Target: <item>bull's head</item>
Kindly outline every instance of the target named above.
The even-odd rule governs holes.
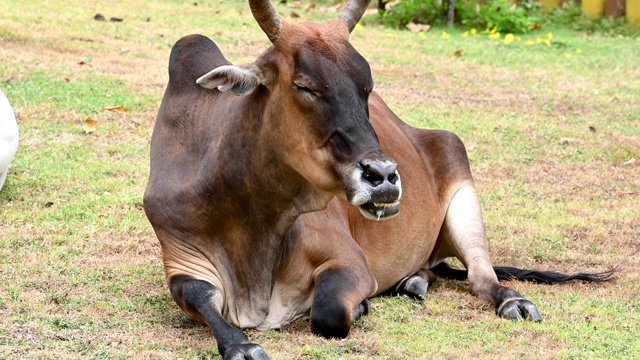
[[[358,206],[362,214],[368,218],[378,220],[392,217],[398,213],[401,194],[401,184],[395,161],[382,152],[377,136],[369,121],[368,97],[374,85],[368,62],[349,44],[349,35],[364,12],[369,1],[350,0],[335,19],[323,24],[306,23],[296,24],[283,21],[269,0],[248,0],[254,17],[273,45],[253,63],[238,66],[230,65],[219,67],[196,80],[201,86],[239,95],[255,94],[257,101],[265,101],[263,128],[267,129],[277,141],[274,145],[286,163],[316,188],[347,199],[351,205]]]

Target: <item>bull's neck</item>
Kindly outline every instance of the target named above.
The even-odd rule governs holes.
[[[239,123],[229,128],[217,151],[215,162],[217,166],[215,180],[208,190],[212,192],[210,207],[212,221],[209,230],[215,233],[226,253],[234,270],[230,274],[234,282],[253,295],[246,296],[259,298],[270,293],[270,288],[275,280],[275,273],[284,250],[282,243],[287,233],[298,217],[303,213],[323,208],[331,198],[316,190],[284,162],[278,146],[263,127],[252,118],[253,124]]]
[[[249,236],[265,236],[274,239],[281,239],[300,214],[325,208],[332,196],[315,188],[292,168],[284,159],[290,160],[292,149],[287,146],[291,139],[291,130],[282,128],[284,122],[273,116],[282,116],[277,114],[269,116],[264,111],[264,105],[247,99],[249,104],[253,105],[250,118],[231,124],[227,132],[234,136],[225,136],[223,150],[219,152],[219,163],[224,164],[225,172],[221,174],[225,186],[221,188],[218,195],[232,200],[229,204],[234,208],[235,216],[244,217],[250,226],[246,230]]]

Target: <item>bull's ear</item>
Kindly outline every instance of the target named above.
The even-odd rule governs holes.
[[[248,64],[239,66],[231,65],[227,65],[221,66],[198,78],[196,82],[203,87],[210,89],[216,88],[223,92],[229,91],[238,96],[247,95],[254,91],[261,83],[258,73],[258,68],[253,64]]]

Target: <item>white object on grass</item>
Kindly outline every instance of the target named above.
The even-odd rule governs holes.
[[[9,165],[14,157],[18,148],[19,136],[18,128],[14,112],[9,102],[4,93],[0,89],[0,191],[5,183]]]

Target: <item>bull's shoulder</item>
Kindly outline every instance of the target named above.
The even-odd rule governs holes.
[[[196,80],[213,69],[223,65],[229,65],[230,63],[224,56],[216,44],[206,36],[196,34],[186,36],[177,41],[173,47],[170,55],[169,64],[169,87],[174,91],[178,91],[188,89],[199,89],[200,87],[196,84]]]
[[[464,143],[459,136],[452,132],[444,130],[433,130],[416,128],[407,126],[406,130],[414,146],[425,163],[431,170],[449,184],[450,183],[467,180],[472,178],[469,161]]]
[[[388,107],[382,98],[374,92],[369,101],[372,119],[381,142],[385,142],[390,149],[384,149],[397,158],[410,158],[410,153],[417,153],[431,173],[448,181],[469,179],[471,175],[466,149],[461,139],[455,134],[449,131],[424,129],[411,126],[396,116]]]

